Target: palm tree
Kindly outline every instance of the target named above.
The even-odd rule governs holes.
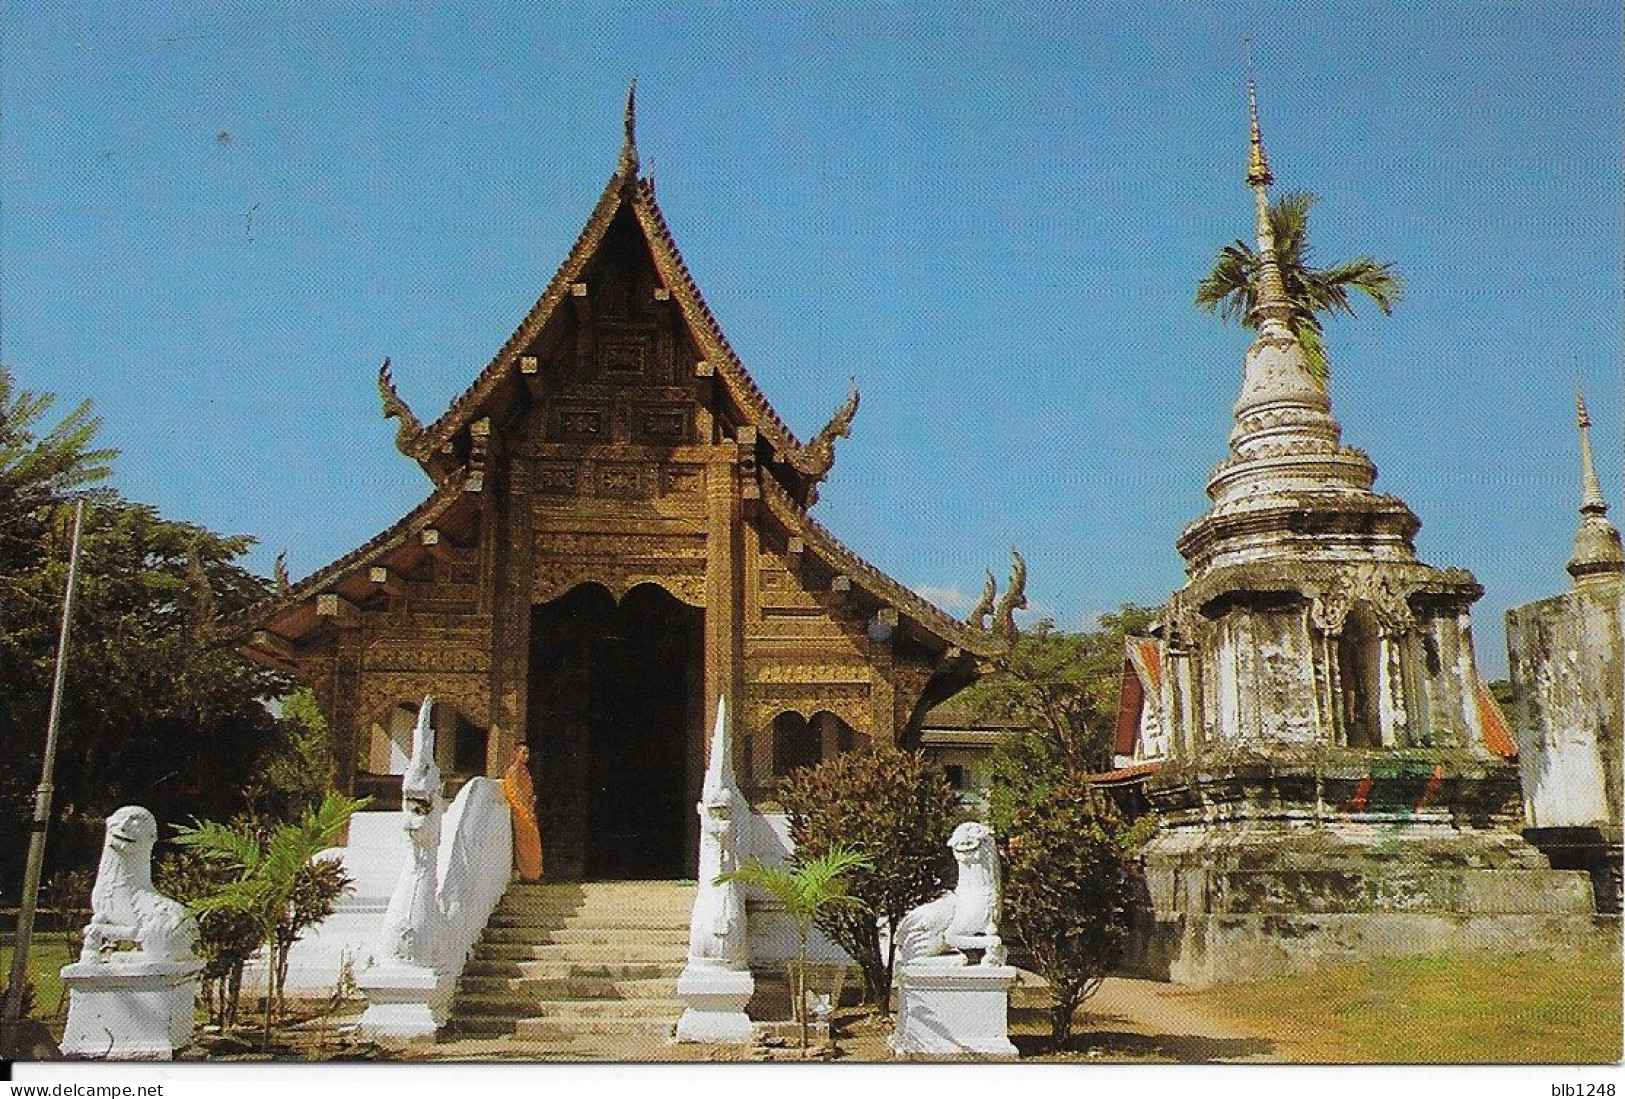
[[[852,869],[871,868],[870,860],[856,852],[837,845],[818,858],[799,864],[793,871],[780,866],[767,866],[754,856],[738,869],[716,877],[716,885],[736,881],[763,889],[777,900],[795,925],[798,937],[798,958],[791,989],[795,1014],[800,1023],[800,1045],[804,1052],[808,1046],[806,992],[807,950],[811,929],[817,917],[827,909],[861,907],[863,902],[847,893],[842,875]]]
[[[176,831],[175,843],[196,850],[201,856],[237,872],[237,877],[189,904],[198,917],[217,912],[239,913],[251,922],[265,949],[267,968],[263,1045],[269,1046],[274,1006],[279,996],[278,977],[286,971],[280,956],[292,943],[281,931],[293,915],[311,860],[335,840],[353,814],[367,806],[369,799],[352,799],[337,793],[329,793],[318,808],[306,808],[295,820],[279,823],[267,831],[248,823],[228,825],[206,820]]]
[[[44,430],[41,421],[57,400],[53,393],[35,393],[17,388],[10,370],[0,365],[0,526],[72,491],[106,479],[111,473],[110,461],[118,454],[114,449],[91,447],[102,420],[93,414],[91,401],[83,401],[54,426]]]
[[[1319,196],[1305,191],[1284,193],[1268,205],[1268,216],[1275,244],[1276,259],[1291,310],[1291,326],[1305,352],[1311,374],[1323,387],[1330,376],[1319,315],[1330,313],[1354,314],[1350,291],[1364,293],[1386,316],[1403,296],[1403,281],[1391,263],[1364,256],[1324,268],[1314,268],[1308,236],[1309,211]],[[1220,250],[1212,270],[1198,285],[1194,303],[1210,313],[1217,311],[1225,322],[1236,320],[1246,327],[1255,327],[1254,314],[1260,262],[1253,246],[1240,238]]]

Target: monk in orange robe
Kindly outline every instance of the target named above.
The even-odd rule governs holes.
[[[515,868],[521,881],[539,882],[543,871],[542,847],[536,808],[537,800],[531,776],[528,769],[529,746],[521,745],[516,748],[514,756],[502,779],[502,790],[511,810]]]

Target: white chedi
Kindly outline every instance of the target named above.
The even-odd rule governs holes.
[[[983,966],[1003,966],[1007,955],[999,931],[1001,900],[1000,868],[994,834],[988,826],[975,821],[959,824],[946,845],[955,853],[959,876],[954,890],[908,912],[898,924],[896,956],[897,965],[926,960],[940,961],[945,964],[965,964],[967,952],[980,953]]]

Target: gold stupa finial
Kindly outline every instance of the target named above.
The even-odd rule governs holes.
[[[1247,182],[1250,187],[1268,187],[1274,182],[1264,146],[1258,117],[1255,81],[1253,71],[1251,51],[1251,37],[1245,40],[1245,60],[1250,129],[1250,146]]]
[[[1247,88],[1249,119],[1250,147],[1247,183],[1255,194],[1256,248],[1259,266],[1254,312],[1261,330],[1267,322],[1276,322],[1290,331],[1291,311],[1278,263],[1273,228],[1270,222],[1268,188],[1274,181],[1265,150],[1258,115],[1255,82],[1252,73],[1250,37],[1247,41]]]
[[[624,139],[616,173],[628,179],[636,179],[639,167],[639,157],[636,144],[636,94],[637,80],[634,74],[629,85],[624,114]]]

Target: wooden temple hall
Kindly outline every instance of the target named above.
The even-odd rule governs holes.
[[[808,514],[859,405],[856,389],[825,428],[803,443],[779,417],[727,342],[686,268],[639,163],[629,96],[625,139],[616,168],[573,247],[535,305],[472,384],[433,423],[422,423],[396,391],[387,360],[378,379],[386,416],[397,420],[396,446],[433,481],[429,497],[390,528],[296,584],[279,575],[277,595],[224,624],[245,656],[288,672],[315,690],[335,735],[342,788],[397,796],[419,700],[433,694],[440,768],[453,780],[504,771],[518,745],[529,744],[550,878],[678,878],[694,873],[699,795],[711,715],[728,699],[739,779],[756,801],[790,768],[879,741],[915,746],[922,714],[974,679],[979,663],[1005,647],[999,626],[1022,601],[1019,573],[996,610],[988,597],[969,623],[950,617],[857,556]]]

